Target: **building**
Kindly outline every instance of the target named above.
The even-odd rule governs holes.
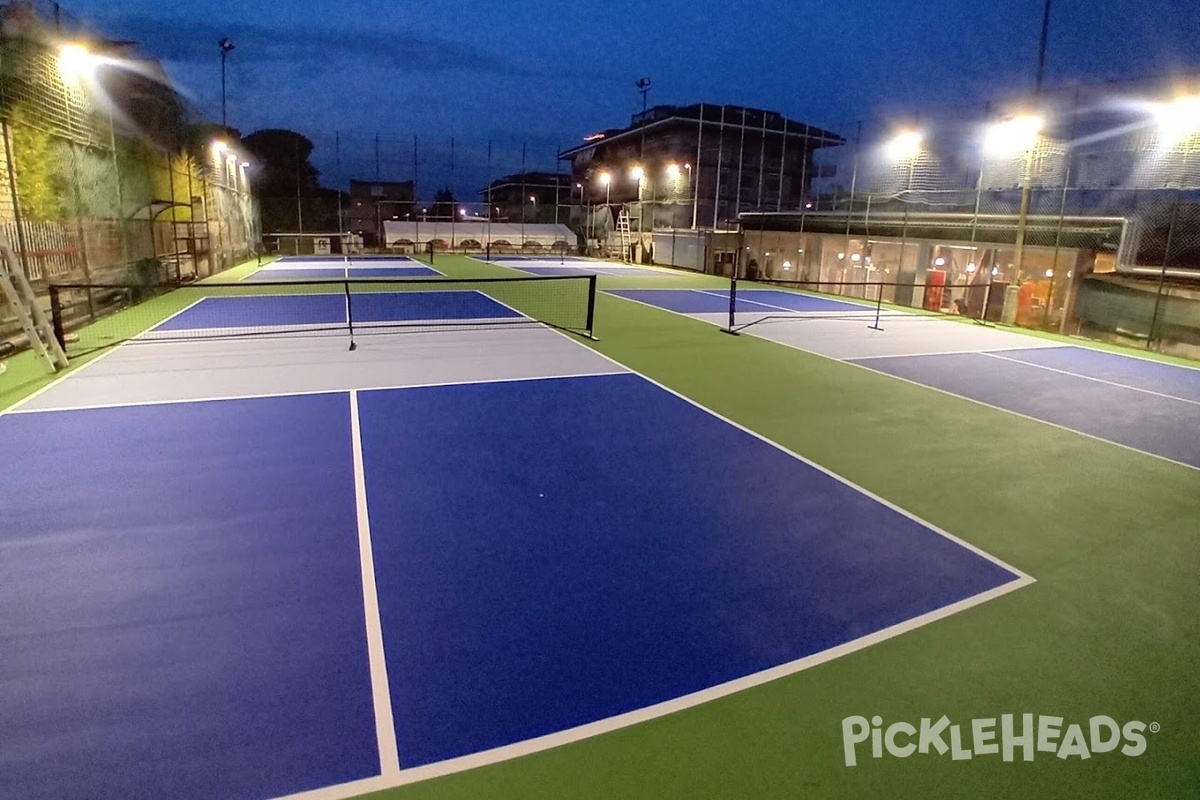
[[[841,136],[766,110],[704,103],[681,107],[662,104],[633,116],[629,127],[593,133],[581,144],[560,153],[560,158],[571,162],[573,183],[580,185],[585,203],[591,206],[621,204],[628,208],[633,229],[678,228],[724,228],[733,224],[740,212],[751,210],[794,210],[803,207],[816,173],[813,156],[817,149],[845,144]]]
[[[498,179],[479,192],[481,200],[489,206],[491,219],[499,221],[553,224],[568,221],[566,208],[577,195],[572,192],[573,184],[570,175],[544,172],[527,172],[509,175]]]
[[[412,219],[415,209],[414,182],[363,181],[351,179],[347,220],[348,231],[362,236],[364,245],[368,247],[377,246],[384,241],[383,221]]]

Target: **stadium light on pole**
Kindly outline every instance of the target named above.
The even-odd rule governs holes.
[[[1024,259],[1025,239],[1031,196],[1033,165],[1037,148],[1041,140],[1044,123],[1043,118],[1033,115],[1022,115],[998,122],[990,128],[985,139],[985,149],[993,155],[1008,156],[1024,155],[1021,177],[1021,194],[1014,252],[1014,279],[1019,281]]]
[[[228,38],[221,38],[218,43],[220,51],[221,67],[221,95],[222,127],[227,127],[226,98],[226,61],[228,54],[235,49],[234,43]]]
[[[1153,313],[1151,318],[1147,347],[1152,346],[1156,341],[1166,277],[1183,188],[1186,184],[1187,162],[1193,150],[1193,145],[1200,145],[1200,96],[1180,96],[1170,103],[1155,103],[1151,107],[1155,115],[1158,128],[1158,148],[1164,151],[1182,149],[1182,161],[1179,172],[1179,182],[1172,205],[1163,251],[1162,261]]]
[[[610,205],[611,199],[611,191],[612,175],[608,172],[603,172],[599,175],[599,179],[606,189],[606,208]]]

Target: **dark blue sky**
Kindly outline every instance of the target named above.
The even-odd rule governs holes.
[[[511,147],[525,140],[546,167],[557,144],[570,145],[592,130],[623,125],[639,103],[633,81],[644,74],[653,78],[650,103],[726,102],[775,109],[791,117],[847,133],[853,120],[982,102],[1031,87],[1043,0],[1002,0],[984,3],[959,0],[608,0],[593,3],[540,0],[396,2],[306,0],[266,3],[225,0],[175,4],[146,0],[75,0],[66,7],[110,35],[132,38],[163,60],[173,78],[205,113],[219,119],[219,37],[230,36],[238,46],[229,59],[229,123],[245,132],[266,126],[299,129],[323,146],[339,130],[351,144],[346,153],[379,134],[403,142],[415,134]],[[1177,71],[1200,72],[1200,19],[1195,0],[1054,0],[1046,81],[1096,81]]]

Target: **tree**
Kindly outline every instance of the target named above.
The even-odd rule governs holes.
[[[433,207],[433,216],[437,218],[448,219],[453,218],[456,213],[456,208],[457,202],[452,190],[450,187],[445,187],[436,191]]]
[[[319,194],[319,171],[308,161],[314,149],[313,143],[304,136],[294,131],[282,129],[263,129],[242,138],[242,145],[248,150],[254,169],[253,183],[256,194],[262,197],[310,197]]]

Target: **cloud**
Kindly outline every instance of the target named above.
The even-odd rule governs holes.
[[[539,71],[466,42],[402,31],[390,33],[323,27],[267,27],[259,25],[217,25],[208,21],[160,18],[141,15],[124,15],[104,20],[104,30],[138,41],[146,54],[178,63],[210,64],[218,57],[217,40],[229,36],[238,48],[231,57],[243,63],[284,62],[309,64],[314,70],[327,69],[330,60],[365,62],[415,73],[430,74],[456,72],[512,76],[534,75]]]

